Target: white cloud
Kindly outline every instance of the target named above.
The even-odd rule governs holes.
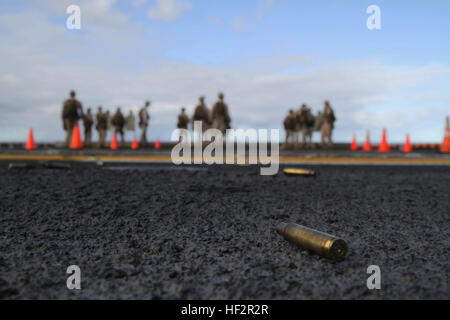
[[[133,0],[132,2],[132,6],[137,7],[138,7],[146,3],[148,1],[146,0]]]
[[[85,1],[81,7],[82,13],[82,19],[84,19],[84,26],[89,29],[91,26],[96,27],[118,28],[125,25],[129,18],[126,14],[114,9],[114,5],[116,4],[117,0],[97,0],[93,1]]]
[[[157,0],[157,6],[149,9],[148,13],[149,19],[160,20],[167,22],[171,22],[175,20],[181,16],[185,11],[189,10],[192,6],[190,2],[183,0]]]
[[[264,18],[268,11],[271,10],[274,5],[275,1],[273,0],[260,0],[260,7],[256,15],[257,19],[260,21]]]
[[[240,32],[244,31],[245,18],[242,16],[235,16],[233,20],[233,28],[234,32]]]
[[[203,18],[203,21],[209,24],[211,24],[218,27],[225,27],[226,25],[224,21],[221,17],[217,16],[218,15],[209,14]]]
[[[4,86],[13,86],[19,84],[20,80],[15,74],[11,74],[4,74],[0,75],[0,83]]]

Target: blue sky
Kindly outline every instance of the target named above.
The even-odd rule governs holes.
[[[100,104],[112,110],[120,105],[125,111],[138,109],[146,99],[152,99],[150,137],[169,141],[181,105],[192,111],[200,95],[205,95],[209,107],[215,102],[219,91],[225,92],[235,128],[282,128],[282,121],[288,110],[305,102],[315,111],[322,110],[324,99],[330,99],[338,119],[334,136],[336,141],[350,141],[353,132],[357,133],[361,143],[367,129],[376,140],[383,127],[387,127],[390,140],[400,143],[409,131],[413,142],[439,142],[442,138],[445,115],[450,114],[450,68],[449,63],[450,1],[328,1],[250,0],[246,1],[144,0],[118,1],[110,0],[45,0],[17,1],[5,0],[0,3],[0,40],[2,47],[0,54],[0,107],[4,115],[0,121],[0,141],[25,139],[28,127],[33,127],[38,140],[47,141],[62,140],[64,133],[59,122],[61,105],[70,89],[76,89],[83,105],[95,107]],[[66,7],[71,4],[79,5],[82,12],[82,30],[66,30]],[[381,30],[368,30],[366,7],[375,4],[381,8]]]

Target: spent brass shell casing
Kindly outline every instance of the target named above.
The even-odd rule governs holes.
[[[282,171],[287,175],[292,175],[309,176],[314,176],[316,175],[315,171],[311,170],[303,169],[299,169],[287,168]]]
[[[51,169],[71,169],[71,165],[66,163],[46,163],[45,162],[44,167]]]
[[[292,223],[280,223],[277,227],[277,232],[287,240],[303,248],[314,252],[324,257],[338,262],[344,260],[348,248],[346,243],[344,240],[329,234],[312,229],[307,227]]]
[[[33,166],[27,163],[9,163],[8,168],[9,170],[14,169],[29,169],[33,168]]]

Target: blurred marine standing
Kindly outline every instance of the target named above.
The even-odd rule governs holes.
[[[199,103],[195,109],[194,112],[192,119],[193,122],[197,121],[201,121],[202,125],[202,132],[195,132],[197,141],[201,141],[203,132],[209,129],[210,123],[211,125],[210,116],[210,112],[206,105],[205,106],[204,97],[202,96],[200,97],[199,98]]]
[[[307,145],[312,146],[312,136],[315,119],[315,117],[313,116],[310,108],[306,107],[302,120],[303,125],[302,128],[302,144],[303,146]]]
[[[225,133],[225,130],[230,128],[231,119],[229,115],[228,107],[224,102],[224,94],[219,92],[218,96],[219,100],[214,106],[212,110],[212,127],[219,130],[223,133]]]
[[[185,112],[185,109],[186,108],[182,107],[181,112],[178,116],[178,120],[177,127],[179,129],[183,129],[187,130],[188,128],[189,119]],[[183,140],[186,141],[187,139],[186,135],[183,133],[185,133],[183,130],[182,137],[183,135]]]
[[[83,115],[83,120],[85,139],[85,144],[86,146],[90,146],[92,142],[92,126],[94,122],[93,116],[91,112],[91,108],[87,108],[87,113]]]
[[[97,122],[96,127],[97,131],[98,129],[99,139],[99,147],[104,147],[105,145],[106,139],[107,121],[107,117],[105,113],[103,113],[101,105],[100,107],[99,105],[96,117]]]
[[[194,114],[192,120],[195,121],[201,121],[202,123],[202,127],[203,131],[207,130],[209,128],[210,124],[210,114],[209,110],[205,104],[203,95],[199,99],[199,103],[194,111]]]
[[[325,140],[327,140],[328,146],[332,146],[332,131],[334,128],[334,123],[336,120],[334,113],[329,103],[329,101],[325,101],[324,107],[324,111],[322,117],[321,138],[321,143],[323,147],[325,144]]]
[[[303,128],[305,125],[304,120],[304,116],[306,112],[307,108],[306,104],[302,104],[300,108],[295,112],[295,122],[294,139],[294,143],[297,147],[299,145],[300,133],[301,132],[303,132]]]
[[[72,134],[75,122],[79,120],[83,113],[81,103],[75,99],[76,95],[75,91],[70,91],[70,98],[65,101],[63,105],[62,119],[63,121],[63,127],[66,132],[65,146],[69,149],[72,136]]]
[[[120,134],[121,136],[121,142],[124,143],[124,131],[123,131],[125,123],[125,119],[120,109],[120,107],[118,107],[116,112],[112,118],[112,125],[114,126],[114,130],[115,134]]]
[[[139,112],[139,126],[141,129],[141,137],[140,141],[142,144],[147,143],[147,139],[146,134],[149,121],[150,118],[147,110],[150,105],[151,102],[150,101],[146,101],[145,105]]]
[[[284,126],[286,134],[285,143],[286,145],[289,144],[289,140],[293,145],[295,143],[294,136],[294,135],[296,128],[296,119],[294,111],[290,109],[288,114],[284,120]]]

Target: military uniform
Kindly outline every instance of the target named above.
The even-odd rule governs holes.
[[[311,112],[311,108],[305,108],[305,110],[303,114],[303,118],[302,120],[303,124],[302,129],[302,145],[306,145],[307,142],[310,145],[312,145],[312,135],[315,119]]]
[[[75,122],[79,120],[83,112],[81,103],[75,99],[76,94],[73,90],[70,94],[72,96],[64,102],[63,105],[62,117],[63,123],[63,127],[66,132],[65,146],[69,149],[72,136],[72,134]]]
[[[304,103],[295,113],[295,128],[293,136],[294,136],[294,142],[297,146],[299,142],[299,133],[302,131],[305,124],[305,115],[307,107]]]
[[[332,109],[328,101],[325,101],[324,111],[322,117],[321,138],[321,142],[323,147],[325,144],[325,140],[327,140],[329,146],[333,145],[332,144],[332,140],[331,138],[332,134],[332,131],[334,127],[334,123],[336,120],[336,118]]]
[[[295,115],[293,110],[290,110],[289,113],[284,120],[283,124],[285,129],[286,135],[285,143],[288,144],[290,140],[293,144],[294,142],[294,135],[296,122],[295,121]]]
[[[124,133],[123,129],[125,124],[125,119],[119,107],[116,112],[112,118],[112,124],[114,127],[114,132],[121,135],[121,140],[123,144],[124,142]]]
[[[210,112],[204,102],[204,97],[200,97],[199,99],[199,103],[195,109],[192,119],[193,122],[197,121],[201,121],[202,123],[202,130],[203,132],[196,132],[198,141],[202,140],[200,135],[210,127],[211,122],[210,119]]]
[[[180,115],[179,113],[178,119],[177,128],[182,129],[187,129],[188,127],[189,119],[185,112],[185,110],[183,107]]]
[[[102,112],[102,108],[100,107],[99,106],[98,112],[96,116],[97,123],[96,126],[97,131],[98,129],[99,139],[99,146],[102,147],[105,145],[106,140],[107,122],[107,118],[106,114]]]
[[[224,133],[226,129],[230,128],[231,119],[230,118],[228,110],[228,106],[223,101],[224,96],[221,92],[218,97],[219,97],[219,101],[213,106],[212,113],[212,127]]]
[[[140,141],[142,144],[147,143],[147,140],[146,133],[149,121],[150,118],[148,114],[147,109],[150,104],[150,103],[148,100],[145,105],[139,112],[139,126],[141,129],[141,137]]]
[[[201,121],[203,130],[204,131],[208,129],[210,125],[210,113],[207,107],[204,102],[204,97],[200,97],[199,99],[199,103],[196,108],[192,119],[194,121]]]
[[[181,109],[181,113],[178,116],[177,128],[187,130],[188,128],[189,119],[185,112],[185,108],[184,107]],[[181,134],[184,138],[183,140],[185,141],[187,140],[186,133],[185,131],[182,131]]]
[[[86,146],[90,146],[92,142],[92,126],[94,122],[93,116],[91,112],[91,111],[90,107],[85,115],[84,113],[83,120],[84,129],[85,137],[85,144]]]

